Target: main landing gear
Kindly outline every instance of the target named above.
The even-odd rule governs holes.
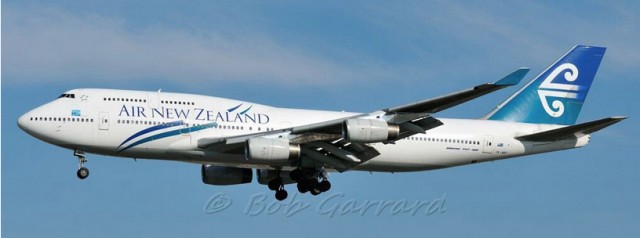
[[[315,169],[308,169],[304,168],[302,169],[298,168],[290,172],[290,178],[297,182],[297,188],[300,193],[304,193],[309,192],[314,196],[327,191],[331,188],[331,184],[328,180],[325,172]]]
[[[292,180],[296,182],[296,187],[298,188],[298,192],[303,193],[309,192],[311,195],[315,196],[321,193],[331,190],[331,184],[327,178],[326,172],[324,170],[320,170],[313,168],[298,168],[289,172],[289,176]],[[276,200],[281,201],[287,199],[288,194],[286,190],[284,190],[284,183],[283,178],[279,176],[269,181],[268,185],[270,190],[276,191]]]
[[[286,190],[284,188],[284,183],[282,178],[281,177],[277,177],[270,181],[269,180],[268,186],[270,190],[276,191],[275,196],[278,201],[281,201],[287,198],[288,194]]]
[[[327,191],[331,188],[331,184],[328,180],[325,171],[313,168],[298,168],[289,172],[289,178],[296,182],[298,191],[301,193],[306,193],[308,192],[314,196]],[[279,176],[269,181],[268,186],[270,190],[275,191],[275,198],[279,201],[285,200],[287,198],[288,194],[284,187],[284,181],[282,177]]]
[[[77,175],[79,179],[84,179],[88,177],[89,175],[89,171],[85,166],[84,168],[84,163],[88,161],[85,157],[85,153],[83,151],[76,149],[74,152],[74,156],[78,157],[79,161],[79,168],[77,172]]]

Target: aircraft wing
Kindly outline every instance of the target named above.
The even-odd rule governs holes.
[[[265,132],[220,138],[205,138],[198,140],[198,148],[205,149],[226,153],[244,153],[244,144],[248,139],[257,137],[274,138],[287,138],[290,143],[300,145],[302,150],[302,154],[321,163],[329,165],[341,172],[347,170],[379,155],[377,151],[367,143],[355,142],[350,142],[343,140],[343,126],[346,121],[352,119],[370,119],[381,120],[398,127],[398,134],[392,140],[380,141],[384,143],[394,143],[398,140],[423,132],[444,124],[430,115],[506,87],[518,84],[530,69],[520,68],[496,82],[478,85],[472,88],[447,95],[404,105],[380,110],[370,113],[364,113],[322,122]]]
[[[447,95],[396,107],[389,108],[384,110],[385,112],[394,113],[392,112],[409,113],[435,113],[463,103],[471,100],[506,87],[515,85],[519,83],[529,70],[528,68],[521,68],[506,76],[500,80],[494,83],[489,83],[478,85],[472,88]]]

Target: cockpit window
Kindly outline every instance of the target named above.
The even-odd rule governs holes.
[[[58,97],[59,98],[75,98],[75,94],[63,94]]]

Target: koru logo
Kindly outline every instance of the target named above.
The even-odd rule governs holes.
[[[563,102],[559,100],[555,100],[550,104],[546,97],[565,98],[574,99],[578,97],[577,93],[579,89],[579,85],[556,83],[551,82],[561,73],[566,70],[568,70],[563,74],[565,80],[569,82],[574,82],[578,77],[578,69],[574,64],[568,63],[564,63],[553,70],[539,87],[538,92],[542,105],[547,114],[553,117],[559,117],[563,115],[565,108],[565,106]]]

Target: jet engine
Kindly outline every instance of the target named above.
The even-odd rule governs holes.
[[[251,183],[252,179],[252,169],[239,168],[219,166],[207,165],[202,165],[202,179],[203,183],[213,185],[234,185],[238,184]]]
[[[349,119],[344,122],[342,131],[343,137],[346,141],[352,142],[367,143],[384,142],[397,139],[400,133],[399,125],[391,124],[384,121],[368,119]]]
[[[245,144],[245,158],[248,160],[263,163],[282,163],[287,162],[290,160],[299,158],[301,152],[300,145],[290,143],[284,140],[264,138],[257,137],[248,139]]]

